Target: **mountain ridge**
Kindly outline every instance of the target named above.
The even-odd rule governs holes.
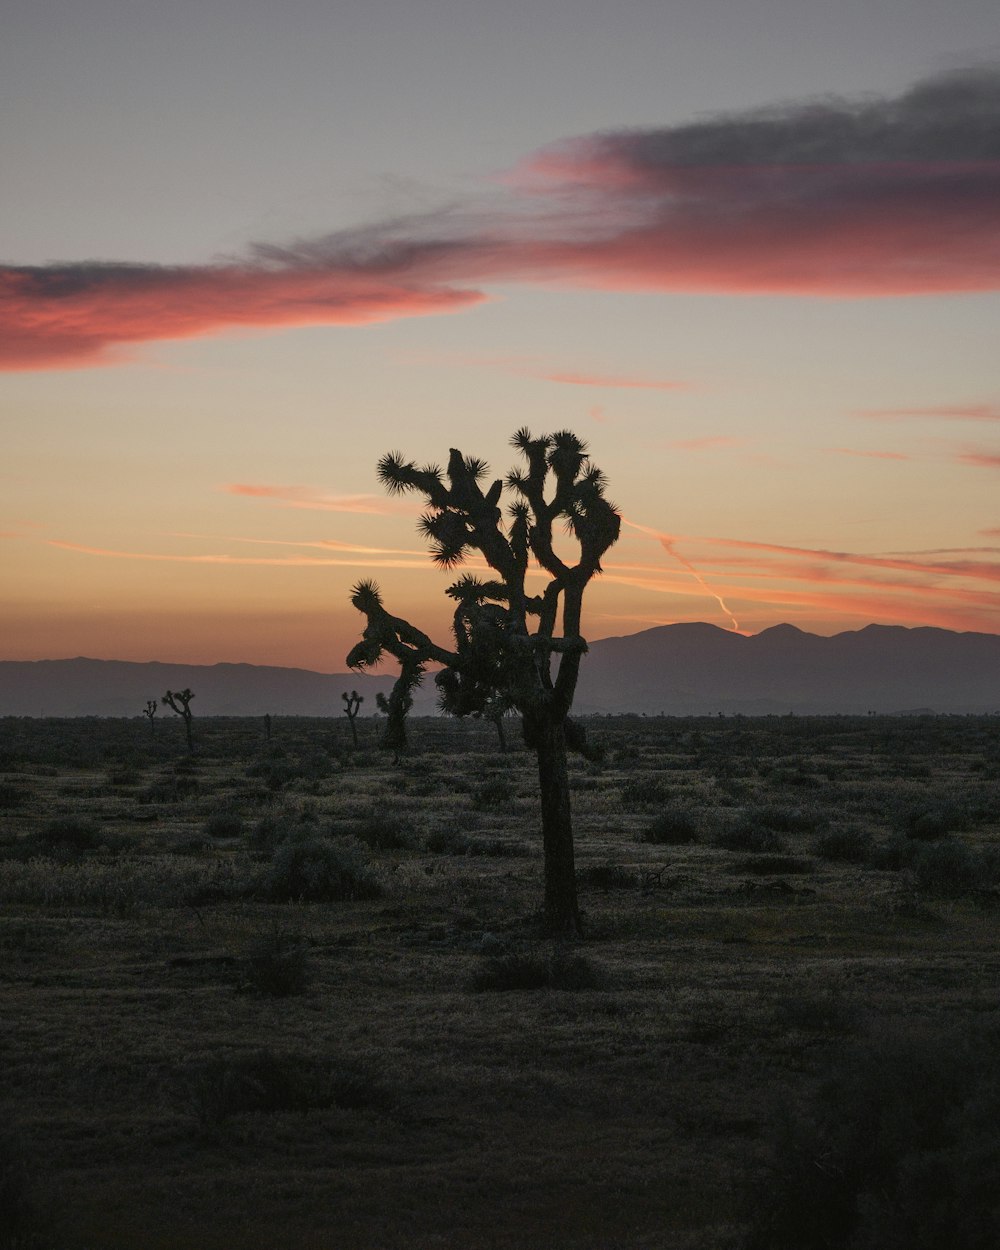
[[[575,706],[579,714],[637,713],[679,715],[734,714],[778,714],[897,713],[916,708],[944,713],[1000,713],[1000,635],[927,626],[911,627],[872,624],[830,636],[811,634],[785,622],[748,636],[704,622],[684,622],[594,641],[583,663]],[[363,715],[375,710],[375,693],[389,691],[395,675],[336,673],[226,661],[208,665],[75,658],[62,660],[0,661],[0,716],[138,716],[149,698],[161,699],[164,689],[193,688],[195,715],[343,715],[341,692],[354,688],[365,696]],[[432,679],[417,693],[414,714],[431,714],[437,709]]]

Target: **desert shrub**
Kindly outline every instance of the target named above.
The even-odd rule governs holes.
[[[916,851],[910,865],[918,888],[925,893],[943,896],[959,896],[974,892],[990,883],[983,858],[958,841],[944,840],[921,845]]]
[[[681,845],[695,843],[698,837],[697,823],[693,814],[687,809],[672,807],[662,812],[643,830],[642,840],[649,843],[665,845]]]
[[[717,832],[713,840],[714,844],[720,848],[735,852],[764,853],[776,853],[785,851],[785,843],[779,833],[767,826],[754,823],[749,819],[745,818]]]
[[[306,835],[290,837],[277,846],[264,881],[264,891],[273,901],[347,901],[380,897],[383,891],[379,880],[356,844]]]
[[[428,834],[423,843],[427,850],[435,854],[458,856],[503,858],[518,857],[528,854],[528,849],[523,842],[497,837],[476,836],[456,829],[437,829]]]
[[[29,802],[32,796],[29,789],[16,783],[8,781],[0,781],[0,810],[10,810],[18,808]]]
[[[73,815],[66,815],[53,818],[34,834],[32,840],[40,850],[55,852],[79,852],[96,849],[102,845],[102,832],[89,818]]]
[[[639,776],[628,779],[621,787],[621,795],[623,803],[629,807],[644,807],[660,805],[668,801],[670,796],[669,788],[663,781],[656,777]]]
[[[548,956],[528,953],[513,953],[490,960],[473,975],[472,989],[477,992],[533,991],[543,989],[576,991],[600,988],[604,978],[585,956],[558,951]]]
[[[263,1049],[251,1054],[213,1059],[196,1072],[190,1086],[190,1101],[200,1128],[209,1132],[218,1128],[234,1116],[256,1114],[304,1113],[336,1107],[344,1109],[383,1109],[391,1105],[392,1100],[387,1089],[375,1075],[363,1067]]]
[[[583,888],[590,888],[603,890],[624,889],[634,888],[639,882],[635,870],[612,862],[606,862],[586,866],[577,872],[578,884]]]
[[[218,809],[210,814],[203,823],[202,828],[204,834],[210,837],[222,838],[242,837],[245,827],[244,817],[238,811],[231,807],[227,806]]]
[[[389,850],[412,849],[415,843],[414,837],[398,818],[390,813],[376,810],[358,820],[353,821],[340,831],[375,850]]]
[[[278,814],[267,814],[254,823],[245,833],[245,838],[247,849],[252,858],[259,860],[270,860],[278,846],[290,832],[291,826],[287,819]]]
[[[242,971],[247,987],[266,996],[279,998],[302,994],[308,986],[309,976],[308,948],[302,936],[278,928],[252,942],[242,958]]]
[[[747,817],[753,823],[781,833],[803,833],[814,832],[824,825],[824,817],[816,808],[808,806],[788,807],[773,805],[759,805],[748,809]]]
[[[472,805],[476,811],[490,811],[506,807],[511,801],[513,797],[513,791],[508,778],[501,776],[495,776],[487,778],[478,784],[471,793]]]
[[[880,844],[873,844],[869,861],[870,865],[884,871],[900,871],[911,863],[918,849],[918,844],[898,834],[892,836]]]
[[[425,846],[428,851],[435,854],[450,855],[467,855],[470,840],[468,835],[454,829],[447,828],[434,830],[425,837]]]
[[[866,863],[872,858],[874,841],[870,832],[857,828],[846,827],[832,830],[820,836],[816,843],[816,853],[822,858],[829,860],[854,863]]]
[[[946,837],[952,832],[962,830],[968,827],[968,813],[955,803],[941,803],[933,806],[914,809],[905,814],[904,827],[907,836],[917,840],[928,841]]]
[[[738,871],[760,876],[775,875],[802,874],[811,872],[814,866],[811,860],[790,855],[759,854],[737,862],[735,866]]]
[[[846,1001],[837,986],[806,988],[780,996],[774,1004],[773,1017],[775,1025],[781,1029],[830,1034],[839,1034],[851,1030],[857,1022],[857,1013],[853,1005]]]
[[[996,1178],[1000,1171],[1000,1087],[995,1076],[1000,1055],[997,1033],[972,1039],[966,1035],[914,1036],[911,1028],[901,1035],[883,1034],[856,1048],[836,1062],[808,1104],[784,1110],[771,1144],[768,1176],[762,1178],[743,1250],[972,1250],[991,1250],[1000,1244],[1000,1207],[996,1195]]]

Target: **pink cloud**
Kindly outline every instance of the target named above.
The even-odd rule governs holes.
[[[953,420],[1000,421],[1000,405],[984,404],[948,405],[940,405],[906,408],[893,408],[860,410],[856,415],[874,420],[888,420],[912,418],[924,418]]]
[[[317,325],[355,325],[464,309],[486,298],[478,292],[407,281],[406,275],[358,271],[332,265],[268,265],[254,261],[235,265],[172,267],[93,263],[32,268],[0,268],[0,369],[77,368],[128,361],[127,347],[148,341],[196,338],[227,331]]]
[[[1000,604],[1000,561],[984,559],[946,559],[941,556],[997,553],[993,547],[934,552],[872,553],[837,551],[742,539],[669,534],[628,520],[628,527],[658,542],[667,558],[663,566],[608,563],[605,576],[660,593],[694,595],[729,605],[739,618],[746,617],[745,602],[808,606],[828,612],[868,614],[868,619],[937,623],[951,627],[995,630]],[[679,562],[695,576],[685,582],[671,565]]]
[[[486,298],[480,288],[496,283],[599,290],[866,297],[1000,290],[1000,71],[983,69],[927,80],[894,99],[814,101],[724,116],[679,126],[581,136],[545,149],[524,162],[510,180],[520,195],[474,211],[449,210],[370,225],[290,246],[258,245],[242,260],[178,267],[94,262],[0,269],[0,367],[10,369],[71,368],[122,361],[134,344],[259,328],[357,324],[467,309]],[[657,381],[569,372],[553,379],[579,385],[662,385]],[[972,406],[906,414],[995,420],[995,407]]]
[[[959,455],[957,459],[959,463],[975,467],[992,468],[1000,468],[1000,453],[980,451],[970,451]]]

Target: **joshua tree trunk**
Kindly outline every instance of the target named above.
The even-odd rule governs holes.
[[[552,718],[531,725],[531,737],[537,754],[545,873],[544,928],[551,935],[576,936],[582,931],[577,897],[574,858],[574,845],[571,816],[565,720]]]

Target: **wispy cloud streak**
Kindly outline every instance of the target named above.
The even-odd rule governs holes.
[[[454,209],[373,224],[289,246],[257,245],[243,257],[200,267],[93,262],[0,268],[0,368],[21,369],[76,367],[121,361],[133,344],[251,328],[353,324],[467,309],[485,298],[483,288],[499,282],[610,290],[747,293],[858,297],[1000,290],[1000,71],[983,69],[923,81],[895,99],[813,100],[665,128],[609,132],[566,140],[524,160],[493,207]]]
[[[1000,621],[1000,560],[943,557],[996,555],[993,547],[916,552],[868,553],[829,550],[718,536],[675,535],[627,520],[628,527],[656,541],[672,557],[678,560],[677,543],[683,541],[687,554],[682,563],[698,570],[700,586],[745,619],[748,603],[768,603],[774,608],[810,605],[820,612],[835,611],[847,616],[862,612],[877,613],[874,619],[901,622],[939,623],[952,628],[995,629]],[[626,565],[615,562],[607,564],[607,577],[660,593],[688,594],[675,577],[651,565]]]

